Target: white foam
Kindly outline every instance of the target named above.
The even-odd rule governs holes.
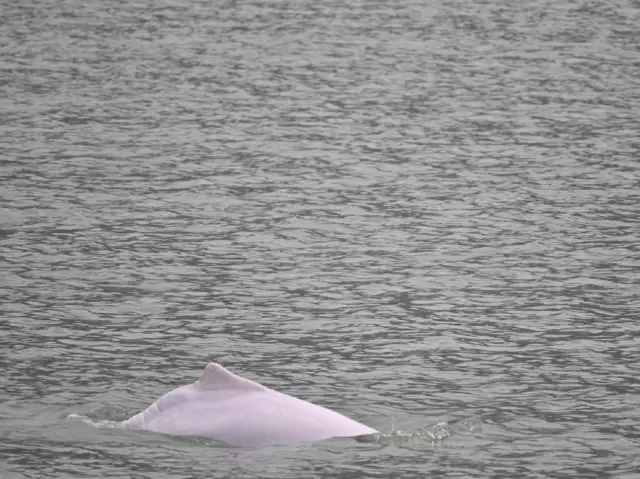
[[[100,428],[115,428],[124,429],[124,426],[122,422],[118,421],[105,420],[95,421],[88,417],[83,415],[73,414],[69,414],[66,419],[78,420],[84,423],[93,427]]]

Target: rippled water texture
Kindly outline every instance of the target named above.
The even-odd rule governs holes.
[[[640,478],[640,290],[640,5],[635,1],[310,1],[0,0],[0,478],[301,478],[305,477],[570,478]],[[300,447],[239,450],[204,441],[92,426],[66,416],[76,414],[107,423],[129,417],[169,389],[195,380],[208,360],[220,362],[233,371],[268,386],[329,407],[382,431],[386,435],[373,445],[343,439]]]

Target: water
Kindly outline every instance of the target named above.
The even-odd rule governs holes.
[[[0,478],[169,478],[432,477],[515,478],[640,477],[640,321],[640,60],[640,7],[636,1],[368,1],[68,1],[0,2]],[[130,416],[171,388],[193,381],[211,360],[266,385],[340,411],[385,433],[376,444],[339,440],[298,447],[240,450],[205,441],[94,427],[66,417],[73,413],[108,423]]]

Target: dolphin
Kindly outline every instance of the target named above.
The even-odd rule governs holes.
[[[208,437],[235,446],[294,445],[324,440],[336,437],[353,437],[360,440],[379,434],[376,430],[329,409],[276,391],[232,373],[218,363],[209,363],[200,378],[193,383],[175,389],[165,394],[147,408],[122,423],[126,427],[171,435]]]

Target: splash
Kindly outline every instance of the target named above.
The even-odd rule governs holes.
[[[375,436],[374,442],[381,445],[398,444],[426,441],[430,442],[433,447],[443,446],[448,439],[453,435],[475,432],[481,429],[482,423],[480,419],[476,417],[471,417],[455,421],[451,423],[445,421],[415,429],[408,430],[396,429],[395,424],[395,419],[391,418],[391,431],[388,433],[380,433]]]
[[[82,422],[90,426],[98,428],[122,429],[126,429],[125,428],[121,421],[107,420],[94,420],[87,416],[75,414],[70,414],[67,416],[67,420],[73,420]]]

